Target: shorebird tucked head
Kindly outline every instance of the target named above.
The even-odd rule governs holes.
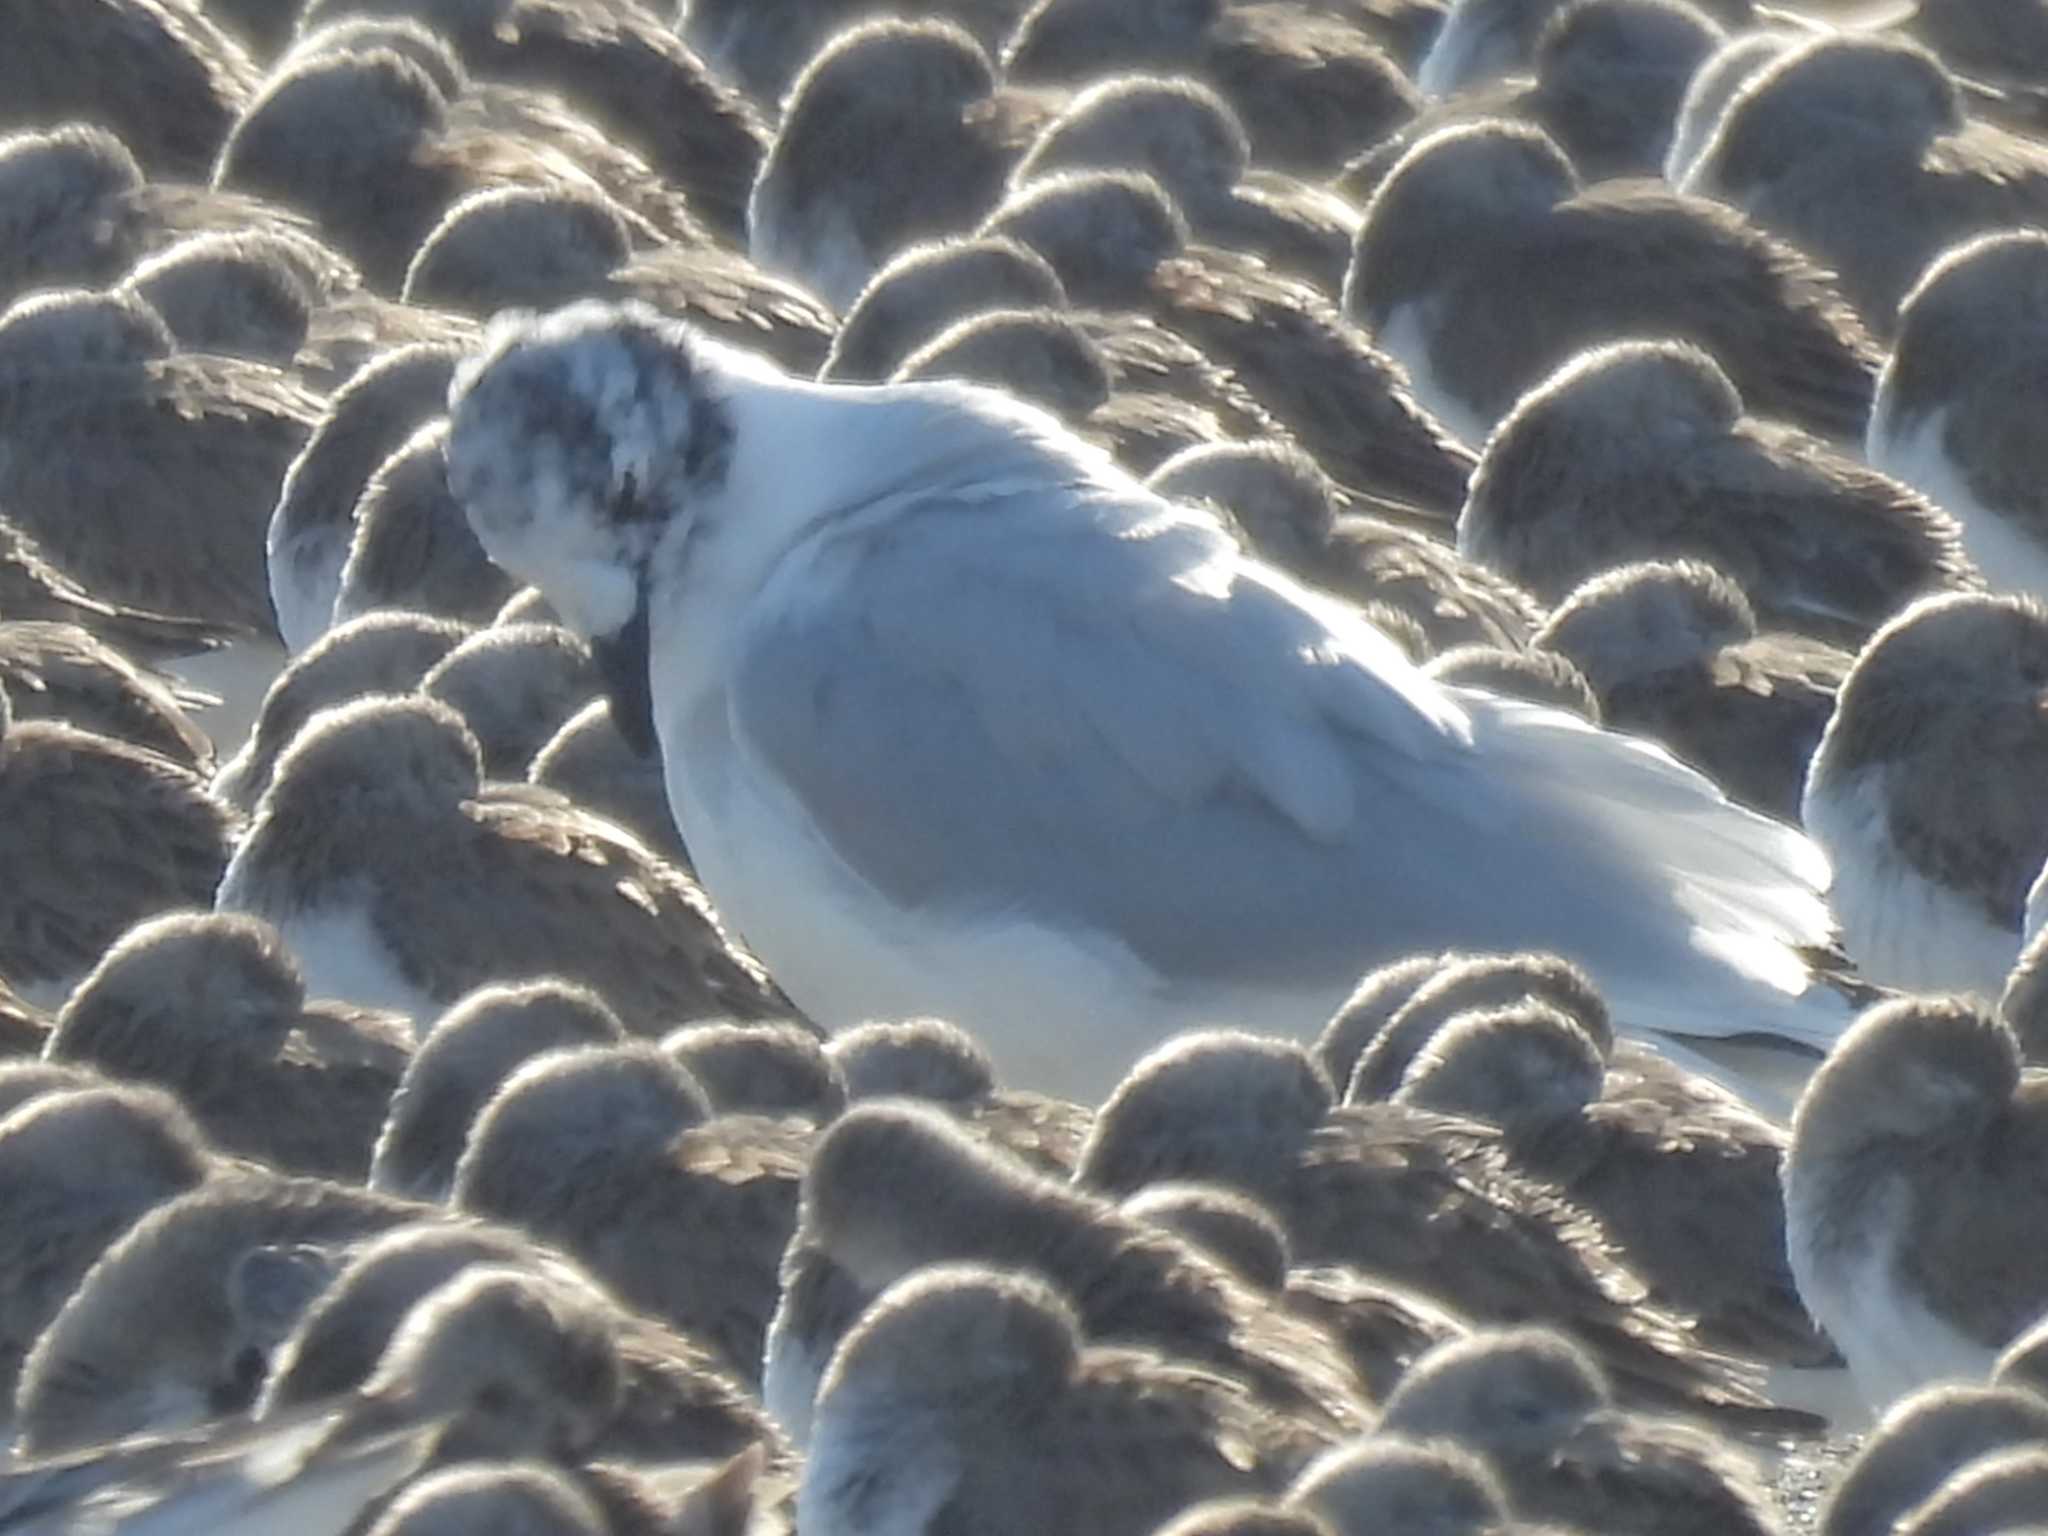
[[[542,588],[570,626],[590,638],[614,697],[614,721],[642,751],[653,745],[652,706],[647,675],[649,566],[658,543],[695,488],[722,479],[732,436],[730,421],[699,366],[701,341],[644,306],[571,305],[539,320],[525,314],[500,318],[479,352],[458,371],[450,391],[449,482],[487,555],[515,576]]]
[[[1540,127],[1501,119],[1484,119],[1456,124],[1427,135],[1402,154],[1368,204],[1357,233],[1342,298],[1347,316],[1374,329],[1386,323],[1393,310],[1425,293],[1447,257],[1463,244],[1540,219],[1580,190],[1578,178],[1563,150]]]
[[[1956,86],[1934,55],[1906,40],[1827,33],[1793,49],[1748,81],[1733,97],[1687,175],[1686,189],[1737,198],[1801,164],[1817,143],[1883,143],[1917,146],[1962,127],[1963,113]]]

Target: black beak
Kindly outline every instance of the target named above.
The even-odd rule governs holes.
[[[639,757],[655,757],[658,747],[652,702],[648,583],[644,577],[639,581],[636,608],[630,621],[612,634],[592,641],[592,649],[609,696],[613,723],[629,746]]]

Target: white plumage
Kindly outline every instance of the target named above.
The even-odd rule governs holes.
[[[985,391],[950,384],[854,388],[804,383],[643,313],[589,305],[500,327],[453,392],[450,477],[488,553],[582,623],[602,652],[645,616],[651,696],[674,812],[708,890],[801,1006],[834,1026],[874,1016],[941,1013],[976,1031],[1011,1078],[1094,1097],[1141,1051],[1178,1029],[1223,1021],[1300,1036],[1315,1030],[1366,969],[1393,955],[1442,946],[1557,949],[1592,969],[1626,1025],[1709,1037],[1760,1031],[1824,1046],[1848,1016],[1798,953],[1829,939],[1825,861],[1796,831],[1739,809],[1664,751],[1547,709],[1431,683],[1351,609],[1245,557],[1207,516],[1161,501],[1042,415]]]

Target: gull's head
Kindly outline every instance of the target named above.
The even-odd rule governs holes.
[[[583,302],[543,316],[503,316],[488,330],[482,348],[456,372],[449,396],[448,480],[486,554],[515,577],[537,586],[570,626],[592,642],[614,696],[614,716],[628,739],[644,749],[652,745],[652,711],[647,678],[648,571],[656,547],[700,492],[723,482],[733,438],[731,420],[703,370],[700,342],[644,305]]]

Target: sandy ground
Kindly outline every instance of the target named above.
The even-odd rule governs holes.
[[[173,663],[167,669],[192,685],[219,696],[223,702],[215,707],[192,711],[194,719],[214,741],[218,757],[224,761],[240,748],[251,730],[266,689],[288,659],[281,645],[250,641]]]

